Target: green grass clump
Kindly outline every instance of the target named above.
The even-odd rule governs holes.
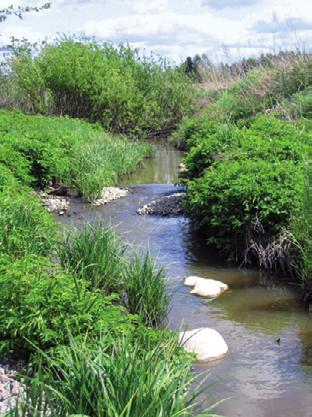
[[[88,282],[89,288],[101,289],[108,294],[116,292],[125,300],[125,305],[129,313],[138,315],[143,323],[148,326],[156,327],[164,323],[167,316],[170,299],[166,292],[164,272],[156,267],[148,253],[143,257],[136,255],[126,255],[126,247],[117,237],[113,230],[101,223],[95,226],[90,224],[85,226],[79,233],[70,232],[60,246],[58,252],[62,266],[67,270]]]
[[[189,371],[190,361],[182,351],[174,338],[160,339],[150,347],[150,337],[146,334],[135,338],[130,335],[116,340],[109,337],[104,337],[95,345],[72,342],[69,347],[62,350],[57,356],[50,360],[48,365],[26,391],[27,395],[10,415],[17,417],[35,417],[39,404],[44,404],[42,397],[47,399],[47,404],[53,404],[51,411],[42,412],[41,416],[67,417],[71,416],[106,417],[126,416],[131,417],[188,417],[197,415],[194,402],[199,392]],[[208,411],[204,411],[199,416],[212,416]]]
[[[153,148],[149,145],[130,141],[123,137],[119,137],[113,138],[109,135],[104,135],[100,140],[98,136],[88,141],[81,141],[74,145],[71,155],[72,162],[70,172],[71,183],[82,193],[84,197],[92,201],[100,196],[103,186],[112,186],[117,185],[120,177],[130,173],[142,163],[143,156],[150,156]]]
[[[124,272],[123,285],[126,296],[126,305],[129,312],[137,315],[141,318],[142,322],[148,326],[156,327],[164,323],[167,316],[170,302],[170,298],[166,291],[165,279],[164,272],[154,264],[148,253],[142,258],[136,255]]]
[[[102,224],[95,226],[88,224],[79,233],[70,232],[63,243],[62,241],[58,251],[61,263],[65,269],[86,280],[90,288],[100,289],[107,293],[122,291],[122,272],[125,267],[125,245],[121,243],[113,229],[106,227]]]
[[[107,43],[101,44],[86,40],[76,40],[62,39],[51,44],[47,44],[35,55],[23,48],[19,49],[9,64],[12,69],[11,79],[3,81],[6,90],[20,93],[16,100],[16,105],[35,112],[62,115],[87,119],[92,122],[100,122],[105,129],[111,132],[137,136],[146,136],[172,128],[191,109],[193,100],[193,89],[191,83],[185,76],[182,70],[170,65],[164,60],[141,56],[138,51],[124,45],[115,47]],[[12,99],[8,98],[8,103],[13,104]]]

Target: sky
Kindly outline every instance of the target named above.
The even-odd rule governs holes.
[[[235,60],[243,57],[254,56],[264,53],[297,48],[312,51],[312,0],[307,0],[50,0],[52,8],[36,13],[26,13],[21,21],[13,15],[0,24],[0,44],[6,44],[13,35],[17,38],[26,38],[32,42],[45,39],[52,39],[62,35],[86,35],[102,41],[109,41],[115,43],[126,42],[149,53],[151,51],[169,58],[175,62],[179,62],[187,57],[205,53],[214,62]],[[0,0],[0,9],[12,4],[16,6],[21,5],[35,6],[42,5],[47,0]]]

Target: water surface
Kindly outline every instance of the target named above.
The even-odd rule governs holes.
[[[208,405],[222,398],[229,398],[216,409],[218,413],[230,417],[312,417],[312,316],[304,309],[300,294],[294,285],[279,281],[253,269],[240,269],[228,263],[217,254],[207,248],[202,238],[194,232],[188,219],[184,217],[174,217],[140,216],[136,214],[137,208],[157,197],[175,191],[176,175],[181,153],[170,148],[162,147],[154,159],[146,162],[145,167],[123,181],[123,185],[131,185],[129,196],[103,207],[92,208],[77,199],[73,199],[70,216],[63,219],[65,224],[73,223],[78,226],[90,221],[104,219],[113,225],[129,243],[144,250],[148,247],[168,273],[168,289],[174,292],[168,325],[173,329],[185,328],[192,329],[202,326],[214,328],[220,332],[229,346],[229,355],[222,360],[205,366],[199,366],[194,369],[210,376],[206,383],[209,387],[202,397],[204,404]],[[189,294],[190,289],[183,285],[183,278],[189,274],[220,280],[228,284],[231,290],[216,300],[208,301]]]

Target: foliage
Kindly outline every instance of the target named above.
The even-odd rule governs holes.
[[[124,45],[114,47],[107,43],[100,45],[88,40],[61,39],[52,44],[45,45],[34,58],[25,48],[18,49],[12,63],[12,73],[11,84],[13,89],[17,86],[27,96],[33,111],[47,113],[52,111],[56,114],[84,118],[93,121],[99,121],[105,129],[117,133],[125,133],[135,135],[146,135],[172,128],[192,107],[192,86],[181,70],[171,67],[166,61],[140,56],[138,51]]]
[[[107,336],[103,337],[96,345],[72,341],[69,347],[64,349],[55,357],[50,360],[48,369],[44,369],[40,375],[31,384],[26,391],[31,399],[26,402],[22,401],[10,415],[18,417],[26,416],[37,417],[34,404],[43,404],[41,396],[47,397],[47,404],[55,404],[49,412],[39,414],[43,417],[50,416],[67,417],[71,416],[108,417],[124,416],[133,417],[188,417],[196,415],[194,408],[194,399],[198,396],[199,389],[193,387],[194,381],[189,372],[190,361],[185,355],[181,355],[181,350],[175,339],[171,337],[164,340],[160,339],[150,347],[150,336],[146,333],[142,336],[127,336],[117,339]],[[208,411],[201,413],[202,417],[210,415]]]
[[[162,325],[167,317],[170,300],[169,296],[166,292],[165,279],[163,271],[158,269],[152,260],[148,253],[142,258],[136,255],[129,264],[128,268],[125,269],[123,276],[123,286],[126,296],[126,305],[129,312],[137,315],[141,318],[142,322],[148,326],[156,326]]]
[[[90,289],[101,289],[108,293],[120,291],[122,287],[122,280],[121,275],[124,268],[125,270],[125,261],[124,257],[125,251],[125,246],[119,240],[115,232],[110,228],[101,223],[96,226],[89,224],[85,226],[79,233],[69,232],[64,242],[60,242],[59,253],[60,260],[64,268],[81,278],[85,279]]]
[[[199,142],[205,137],[214,134],[218,128],[218,124],[210,120],[205,116],[200,115],[192,118],[182,120],[177,129],[171,136],[171,141],[173,145],[183,150],[188,150]]]
[[[118,178],[134,170],[144,157],[151,154],[151,146],[128,141],[124,138],[114,138],[107,134],[104,134],[100,126],[64,117],[64,118],[25,115],[19,112],[0,110],[0,127],[1,139],[0,146],[1,154],[0,161],[11,170],[14,174],[23,184],[45,186],[51,183],[63,182],[78,189],[87,198],[92,199],[97,197],[104,186],[115,184]]]
[[[29,189],[24,190],[19,187],[15,190],[5,188],[0,194],[0,253],[8,254],[15,258],[24,256],[30,253],[41,255],[46,255],[52,251],[56,238],[56,225],[52,220],[50,216],[41,206],[39,201],[35,196],[31,196]]]
[[[186,170],[181,176],[189,179],[187,207],[197,226],[208,234],[208,241],[238,259],[250,260],[246,254],[254,252],[252,260],[264,265],[273,265],[273,257],[275,266],[285,269],[285,249],[281,248],[277,255],[277,246],[287,247],[289,268],[297,270],[300,263],[299,245],[300,241],[298,234],[292,235],[288,232],[292,227],[293,219],[302,215],[304,197],[304,161],[307,153],[309,138],[305,131],[275,117],[260,114],[236,125],[220,123],[212,134],[203,133],[201,138],[197,132],[194,133],[196,145],[192,147],[184,159]],[[263,259],[270,248],[271,259]],[[281,245],[274,243],[274,239],[280,239]],[[251,246],[258,250],[250,251]],[[298,258],[295,263],[293,256]],[[191,134],[189,140],[194,140]]]
[[[9,16],[13,15],[21,19],[22,19],[24,13],[33,12],[33,11],[38,12],[42,10],[50,8],[51,3],[46,3],[39,7],[32,7],[28,6],[24,7],[20,6],[16,8],[12,5],[3,9],[0,10],[0,22],[2,22],[6,20]]]
[[[2,257],[0,265],[0,332],[1,336],[0,349],[6,353],[26,355],[38,349],[44,350],[68,343],[70,333],[73,337],[84,336],[89,332],[94,337],[105,331],[117,332],[123,330],[127,330],[133,317],[125,315],[121,307],[113,306],[114,297],[103,297],[101,293],[95,290],[89,291],[87,282],[77,277],[63,272],[44,258],[30,255],[14,262],[8,257]]]

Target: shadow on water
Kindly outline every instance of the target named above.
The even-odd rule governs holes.
[[[201,396],[205,405],[225,397],[231,397],[217,408],[218,413],[230,417],[312,417],[312,318],[304,308],[296,288],[253,269],[240,269],[228,263],[218,254],[206,246],[203,238],[193,230],[188,219],[184,217],[174,217],[140,216],[136,214],[136,209],[159,196],[175,191],[173,184],[177,181],[177,170],[182,154],[171,148],[166,147],[158,149],[154,159],[146,161],[145,167],[123,181],[123,185],[131,186],[129,196],[102,207],[93,208],[77,199],[73,199],[69,215],[61,220],[65,227],[71,224],[79,227],[85,223],[104,219],[115,227],[127,242],[144,251],[148,248],[166,270],[168,278],[168,288],[174,293],[169,319],[171,329],[207,327],[213,327],[221,333],[229,346],[229,354],[224,360],[198,367],[194,370],[211,374],[206,384],[216,381],[221,381],[211,387]],[[184,276],[195,275],[220,280],[228,284],[231,290],[216,300],[208,301],[189,294],[189,289],[183,285]]]

